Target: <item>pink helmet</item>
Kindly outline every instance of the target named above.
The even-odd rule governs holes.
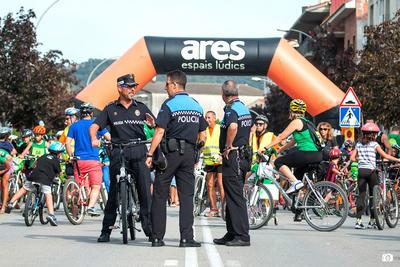
[[[378,126],[375,123],[369,122],[365,124],[364,124],[361,129],[362,132],[371,132],[376,133],[380,132],[380,130]]]
[[[329,155],[330,159],[335,159],[340,157],[341,155],[341,150],[337,148],[334,148],[330,150]]]

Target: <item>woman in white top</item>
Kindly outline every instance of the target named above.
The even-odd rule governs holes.
[[[359,196],[357,200],[357,211],[355,229],[366,229],[362,223],[361,217],[365,210],[366,185],[369,185],[369,194],[372,195],[373,187],[379,184],[379,180],[376,168],[376,153],[378,153],[382,158],[398,162],[400,162],[400,160],[385,153],[376,141],[376,137],[380,130],[378,126],[374,123],[368,122],[361,127],[362,135],[361,142],[357,143],[354,151],[351,155],[351,161],[358,161],[358,178]],[[375,217],[374,213],[372,211],[372,202],[370,200],[371,218],[367,228],[376,228]]]

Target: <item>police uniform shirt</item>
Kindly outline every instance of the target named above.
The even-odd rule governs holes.
[[[118,100],[107,105],[94,122],[95,124],[99,125],[100,129],[104,129],[105,127],[110,126],[110,131],[112,142],[117,143],[127,143],[132,139],[136,139],[147,140],[144,132],[144,127],[145,113],[148,113],[153,116],[153,115],[147,106],[141,102],[133,100],[131,105],[126,109]]]
[[[208,126],[206,121],[203,116],[203,110],[197,101],[184,92],[179,92],[174,96],[166,100],[162,105],[156,121],[157,126],[166,130],[166,137],[180,139],[192,144],[196,144],[198,133],[205,130]]]
[[[237,133],[231,146],[238,147],[248,144],[250,132],[250,129],[252,125],[252,118],[248,108],[238,99],[235,99],[229,104],[225,106],[224,111],[224,116],[221,122],[221,128],[219,144],[220,150],[222,154],[226,144],[227,130],[231,123],[237,123],[238,125]]]

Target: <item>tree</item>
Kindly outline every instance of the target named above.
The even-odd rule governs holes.
[[[268,115],[269,123],[269,130],[277,134],[281,133],[285,129],[289,122],[289,106],[291,99],[285,92],[274,83],[271,83],[267,85],[270,89],[270,93],[267,95],[266,102],[266,114]]]
[[[31,10],[25,12],[22,7],[15,17],[10,13],[3,18],[0,18],[0,98],[3,102],[0,106],[0,115],[2,121],[10,121],[15,128],[33,127],[39,120],[43,120],[48,128],[62,127],[62,118],[64,109],[71,104],[73,95],[70,90],[71,86],[76,85],[77,82],[74,76],[75,69],[75,65],[63,58],[60,51],[52,50],[42,55],[37,49],[38,45],[36,38],[35,28],[31,20],[35,17],[35,13]]]
[[[356,67],[352,83],[363,105],[362,106],[364,117],[373,119],[387,127],[399,124],[400,105],[398,103],[400,96],[400,9],[393,19],[376,26],[370,26],[366,28],[365,33],[367,40],[364,50],[359,53],[360,60]]]

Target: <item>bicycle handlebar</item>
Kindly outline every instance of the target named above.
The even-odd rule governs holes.
[[[104,145],[107,146],[114,146],[120,148],[120,149],[128,147],[132,147],[137,146],[143,144],[147,144],[151,143],[151,140],[150,140],[132,139],[131,141],[124,143],[109,142],[104,142]]]

